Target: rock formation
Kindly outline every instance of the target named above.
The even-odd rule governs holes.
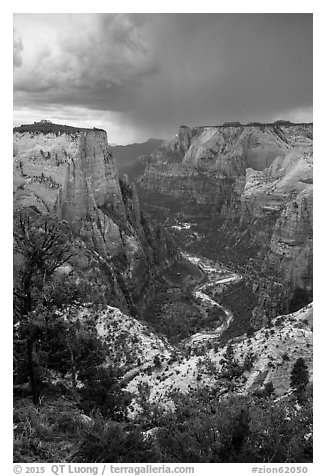
[[[258,266],[264,274],[280,274],[280,279],[290,283],[292,298],[296,292],[302,292],[311,297],[312,285],[312,124],[275,123],[246,125],[234,124],[221,126],[189,128],[183,125],[175,138],[161,146],[153,155],[139,184],[144,188],[157,191],[181,199],[185,203],[190,202],[208,207],[211,215],[220,219],[226,235],[225,243],[219,241],[219,247],[228,246],[241,243],[254,249],[259,261]]]
[[[100,260],[104,261],[114,287],[120,289],[125,301],[124,307],[135,313],[141,308],[150,292],[152,276],[174,255],[173,246],[166,235],[152,225],[140,210],[136,191],[125,176],[119,179],[115,162],[109,150],[106,131],[96,129],[80,129],[52,124],[48,129],[36,124],[34,128],[23,127],[14,129],[14,209],[33,206],[42,212],[51,212],[69,223],[75,235],[81,237],[88,248],[92,249]]]

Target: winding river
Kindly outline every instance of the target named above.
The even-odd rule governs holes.
[[[221,335],[224,330],[228,328],[233,318],[233,313],[210,297],[207,293],[208,289],[212,290],[222,284],[240,281],[242,277],[222,266],[221,264],[197,255],[193,255],[183,252],[183,258],[188,260],[202,271],[206,277],[206,283],[195,286],[193,292],[193,296],[201,301],[206,307],[211,308],[216,306],[224,311],[225,319],[220,325],[220,322],[214,330],[206,332],[198,332],[187,339],[188,343],[196,343],[200,341]]]
[[[233,282],[240,281],[242,277],[229,270],[219,263],[200,256],[182,252],[183,258],[189,261],[201,270],[205,277],[205,282],[203,283],[202,281],[195,286],[192,292],[194,297],[202,302],[202,306],[206,308],[212,308],[216,306],[224,312],[225,318],[222,323],[218,322],[214,330],[203,332],[199,332],[190,336],[184,341],[187,345],[196,344],[202,341],[221,335],[224,330],[228,328],[233,318],[232,312],[211,298],[207,293],[209,289],[213,290],[216,286]],[[146,362],[128,371],[123,378],[124,383],[127,384],[142,371],[149,367],[148,362]]]

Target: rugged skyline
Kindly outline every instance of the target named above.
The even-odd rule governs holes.
[[[14,19],[14,126],[43,118],[58,122],[88,127],[102,127],[108,131],[109,141],[122,144],[145,140],[150,137],[169,138],[181,124],[193,125],[218,124],[227,121],[271,121],[282,118],[294,121],[312,121],[312,14],[181,14],[15,14]]]

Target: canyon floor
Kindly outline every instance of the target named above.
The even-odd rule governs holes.
[[[264,171],[248,172],[235,155],[233,172],[241,173],[237,185],[248,179],[247,195],[229,195],[226,203],[202,203],[198,194],[211,175],[196,168],[194,198],[169,195],[119,175],[107,143],[105,131],[91,130],[68,132],[50,124],[50,131],[16,131],[14,160],[15,182],[15,245],[14,410],[15,461],[132,462],[308,462],[312,456],[312,312],[310,263],[311,249],[311,204],[300,187],[311,192],[311,182],[304,182],[290,197],[288,181],[283,196],[279,190],[264,201],[265,183],[283,182],[284,174],[291,170],[291,186],[297,182],[297,156],[288,158]],[[277,203],[280,216],[277,225],[269,202]],[[295,294],[283,271],[288,271],[300,294]],[[244,200],[253,188],[260,193],[249,203]],[[274,447],[281,434],[284,445]],[[182,172],[189,172],[188,161]]]

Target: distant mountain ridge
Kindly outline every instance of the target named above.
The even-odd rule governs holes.
[[[143,174],[146,164],[145,156],[147,157],[165,142],[161,139],[149,138],[146,142],[129,144],[127,145],[117,145],[109,144],[109,148],[115,159],[117,164],[118,170],[121,175],[127,173],[132,180]]]

